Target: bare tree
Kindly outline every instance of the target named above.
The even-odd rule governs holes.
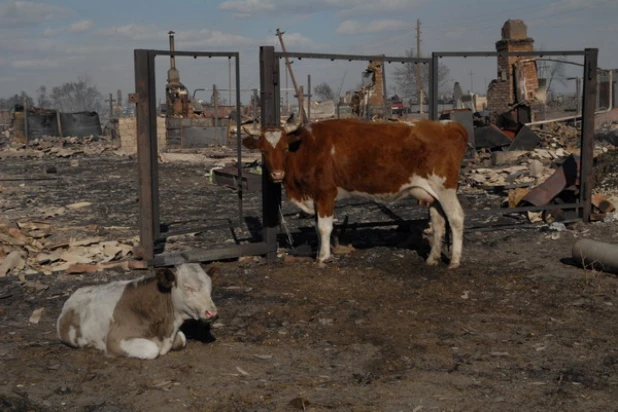
[[[394,78],[400,90],[404,96],[416,96],[417,89],[416,64],[411,62],[405,62],[403,66],[395,68]],[[439,63],[438,70],[438,89],[439,93],[450,93],[451,86],[450,70],[446,65]],[[420,72],[421,86],[426,96],[429,88],[430,69],[428,64],[420,64]],[[410,49],[405,52],[406,57],[416,57],[414,49]]]
[[[333,100],[335,99],[335,95],[331,87],[325,82],[319,84],[314,87],[314,94],[321,100]]]
[[[81,77],[75,82],[68,82],[60,86],[53,88],[50,97],[54,107],[58,110],[64,112],[73,112],[88,111],[101,112],[103,106],[103,97],[89,77]]]
[[[546,89],[548,94],[552,92],[551,86],[553,81],[557,82],[564,86],[565,86],[567,81],[566,70],[566,63],[558,61],[538,60],[537,63],[537,67],[538,77],[546,79],[547,83],[547,87]]]
[[[50,99],[49,98],[48,99],[46,86],[42,85],[36,90],[37,107],[42,108],[48,109],[52,107],[52,103]]]
[[[8,109],[6,110],[12,109],[17,105],[23,105],[25,101],[29,108],[30,107],[34,106],[34,102],[32,98],[26,94],[23,90],[20,94],[16,94],[8,98],[0,98],[0,109]]]

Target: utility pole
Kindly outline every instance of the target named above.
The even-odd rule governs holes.
[[[473,74],[475,74],[471,71],[472,72],[469,72],[471,84],[470,90],[470,94],[473,94]]]
[[[423,114],[423,92],[422,87],[420,65],[417,63],[415,63],[416,73],[417,100],[419,107],[419,113]],[[421,40],[420,19],[417,19],[416,26],[416,57],[419,58],[421,57],[421,53],[420,48]],[[436,96],[432,97],[436,99]]]
[[[109,118],[111,119],[113,116],[113,103],[117,101],[114,99],[113,98],[113,94],[111,93],[109,93],[109,99],[105,101],[108,102],[109,102]]]
[[[292,70],[291,69],[291,63],[286,55],[285,59],[286,65],[295,91],[298,97],[299,105],[299,110],[301,123],[305,123],[306,117],[304,106],[303,92],[299,88],[297,84]],[[281,32],[278,27],[275,34],[279,39],[281,46],[283,52],[286,53],[286,51],[282,36],[285,32]]]
[[[290,110],[290,108],[288,96],[289,92],[288,87],[289,89],[288,82],[288,72],[286,69],[285,74],[285,101],[286,111],[286,115],[289,114]]]

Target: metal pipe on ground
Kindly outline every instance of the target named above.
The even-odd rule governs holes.
[[[618,244],[612,244],[590,239],[580,239],[573,244],[572,251],[572,257],[577,263],[585,268],[590,268],[618,274]]]

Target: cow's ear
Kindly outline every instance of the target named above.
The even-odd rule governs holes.
[[[287,135],[288,139],[288,141],[289,151],[294,152],[298,150],[300,146],[300,144],[302,140],[302,134],[300,133],[294,133]]]
[[[219,276],[220,272],[220,268],[217,266],[212,266],[207,270],[207,274],[211,277],[212,281],[216,281],[214,280]]]
[[[155,271],[158,283],[159,286],[164,289],[169,290],[176,285],[176,276],[173,271],[169,268],[160,268]]]
[[[258,145],[259,141],[256,139],[252,137],[246,137],[242,139],[242,142],[245,147],[251,150],[253,150],[258,149]]]

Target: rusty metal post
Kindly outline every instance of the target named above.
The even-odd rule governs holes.
[[[23,115],[24,123],[24,128],[25,142],[26,148],[29,148],[28,123],[28,102],[26,97],[24,95],[23,101],[23,105],[24,117]]]
[[[258,91],[257,89],[253,89],[253,96],[252,101],[253,103],[252,108],[253,122],[254,120],[254,123],[257,118],[257,113],[258,95]]]
[[[382,67],[383,97],[382,95],[383,101],[383,120],[387,120],[390,115],[390,111],[387,110],[390,106],[388,103],[388,96],[386,78],[386,66],[385,68],[386,61],[382,59]]]
[[[591,199],[594,182],[593,167],[594,133],[594,122],[597,97],[597,77],[598,49],[594,48],[586,48],[584,52],[583,104],[582,109],[581,144],[581,159],[580,180],[581,184],[580,201],[583,206],[582,218],[584,222],[589,222],[592,208]]]
[[[135,72],[135,93],[137,132],[138,177],[139,181],[139,219],[138,223],[140,236],[140,243],[135,254],[144,259],[153,259],[155,240],[160,234],[159,220],[158,189],[158,173],[156,127],[155,77],[154,62],[154,54],[146,50],[134,50]]]
[[[261,127],[274,126],[279,126],[280,122],[279,106],[278,102],[279,94],[279,63],[275,58],[275,51],[273,46],[260,46],[260,81],[261,103]],[[272,260],[276,258],[277,229],[279,224],[279,211],[281,204],[281,185],[270,180],[268,170],[265,169],[266,166],[264,162],[264,168],[262,175],[262,196],[263,218],[263,240],[269,247],[269,252],[267,252],[267,259]]]
[[[113,104],[114,100],[112,96],[113,96],[112,93],[109,93],[109,120],[110,118],[110,121],[113,116]]]
[[[58,132],[58,137],[62,137],[63,136],[62,131],[62,127],[60,113],[57,109],[56,111],[56,120]]]
[[[307,111],[307,123],[311,123],[311,99],[312,95],[311,88],[311,76],[309,73],[307,76],[307,87],[308,87],[306,96],[307,98],[307,106],[308,104]]]
[[[219,123],[219,116],[218,112],[219,108],[219,92],[216,86],[216,84],[213,84],[213,89],[214,111],[215,109],[214,118],[214,137],[217,143],[219,144],[219,135],[218,131]]]
[[[238,184],[237,190],[238,192],[238,212],[239,218],[238,223],[239,225],[243,223],[243,218],[244,214],[243,207],[243,187],[242,183],[243,179],[242,151],[241,134],[241,101],[240,78],[240,69],[239,54],[235,54],[235,82],[236,90],[235,94],[236,102],[236,122],[237,134],[236,132],[237,140],[236,144],[237,156],[237,162]]]
[[[439,116],[438,115],[438,85],[439,81],[438,77],[439,59],[438,55],[434,52],[432,55],[432,59],[430,69],[430,96],[429,115],[431,120],[437,120]]]

